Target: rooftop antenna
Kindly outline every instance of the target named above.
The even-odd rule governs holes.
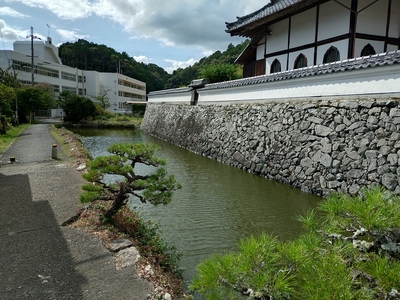
[[[48,37],[50,37],[50,30],[51,28],[49,24],[46,24],[46,25],[48,28]]]

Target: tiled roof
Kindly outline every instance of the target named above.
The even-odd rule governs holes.
[[[148,94],[150,96],[157,95],[172,94],[188,92],[192,90],[190,87],[181,87],[183,88],[178,88],[165,90],[153,91]]]
[[[262,8],[252,13],[242,17],[237,17],[237,21],[230,23],[226,23],[227,30],[225,31],[230,32],[243,26],[259,20],[265,17],[280,11],[304,0],[272,0],[271,2]]]
[[[325,64],[281,72],[236,80],[211,84],[207,84],[202,90],[206,90],[228,88],[271,82],[304,77],[321,75],[329,73],[335,73],[368,68],[379,67],[396,64],[400,64],[400,50],[384,53],[363,57]]]

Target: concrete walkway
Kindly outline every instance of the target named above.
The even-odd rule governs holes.
[[[119,271],[115,269],[113,256],[102,244],[100,240],[77,229],[61,226],[61,224],[75,214],[81,206],[78,199],[83,181],[81,173],[69,166],[64,155],[60,152],[57,160],[51,159],[52,144],[56,143],[49,131],[49,124],[37,124],[29,127],[18,138],[0,157],[0,299],[141,299],[145,299],[151,292],[151,285],[137,276],[135,268],[131,267]],[[16,163],[10,163],[10,157],[15,157]],[[61,148],[58,144],[58,153]]]

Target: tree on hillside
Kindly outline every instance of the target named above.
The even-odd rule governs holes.
[[[85,179],[94,184],[88,184],[83,186],[84,191],[81,195],[81,201],[86,202],[96,200],[109,200],[113,201],[112,205],[108,211],[104,214],[105,220],[111,220],[112,216],[120,210],[127,202],[130,194],[144,203],[148,202],[155,205],[162,204],[166,204],[170,202],[173,190],[180,188],[173,175],[168,176],[166,170],[161,166],[165,165],[165,160],[159,158],[153,155],[158,148],[156,145],[139,143],[138,144],[122,143],[112,145],[106,150],[113,155],[98,157],[91,162],[88,167],[88,173],[83,175]],[[135,169],[138,164],[143,164],[149,166],[156,167],[153,173],[142,175],[137,174]],[[108,184],[103,177],[106,175],[119,175],[122,179]]]
[[[200,74],[200,70],[208,69],[212,69],[216,65],[223,65],[221,66],[231,65],[237,67],[234,62],[240,54],[247,46],[249,42],[247,40],[235,46],[233,44],[229,44],[227,48],[224,52],[218,51],[215,52],[209,56],[201,59],[196,63],[192,66],[183,69],[179,69],[173,72],[166,84],[165,88],[176,88],[189,85],[192,80],[197,79],[204,77]],[[231,75],[215,77],[218,79],[212,79],[211,83],[219,81],[241,78],[242,74],[240,72],[239,77],[232,75],[236,72],[231,72]],[[221,72],[217,70],[214,71],[213,74],[220,73],[229,73],[225,67],[225,71]],[[218,69],[221,68],[223,69],[223,67],[218,67]]]
[[[170,75],[162,68],[154,64],[146,64],[137,61],[125,52],[120,53],[109,47],[92,43],[82,39],[80,39],[74,43],[64,43],[59,48],[59,54],[64,64],[72,67],[76,67],[85,70],[94,70],[100,72],[115,72],[119,71],[123,74],[146,83],[147,92],[163,89],[166,82]]]
[[[186,68],[175,70],[172,74],[168,74],[163,68],[151,63],[147,64],[137,61],[125,52],[119,53],[113,49],[104,45],[100,45],[81,39],[74,43],[64,43],[59,48],[59,54],[64,64],[72,67],[76,67],[85,70],[94,70],[100,72],[115,72],[120,69],[123,74],[146,83],[146,92],[170,88],[175,88],[188,85],[193,79],[199,79],[199,69],[208,65],[219,64],[234,64],[234,62],[239,55],[248,44],[247,40],[235,46],[230,43],[224,52],[218,51],[207,57],[203,58],[192,66]]]
[[[208,65],[204,67],[199,70],[199,76],[202,78],[206,79],[208,83],[213,83],[227,81],[241,78],[241,71],[239,67],[231,64],[225,64],[227,63],[224,64]]]

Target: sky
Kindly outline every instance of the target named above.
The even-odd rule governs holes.
[[[12,50],[14,41],[29,40],[31,26],[35,35],[45,41],[49,35],[56,46],[66,42],[74,42],[81,38],[97,44],[103,44],[114,49],[119,52],[125,51],[129,56],[140,62],[156,64],[170,73],[177,68],[184,68],[209,55],[218,50],[224,51],[230,43],[236,45],[245,39],[238,37],[231,37],[226,31],[225,22],[234,22],[237,16],[243,16],[258,10],[270,1],[243,0],[92,0],[0,0],[0,50]]]

